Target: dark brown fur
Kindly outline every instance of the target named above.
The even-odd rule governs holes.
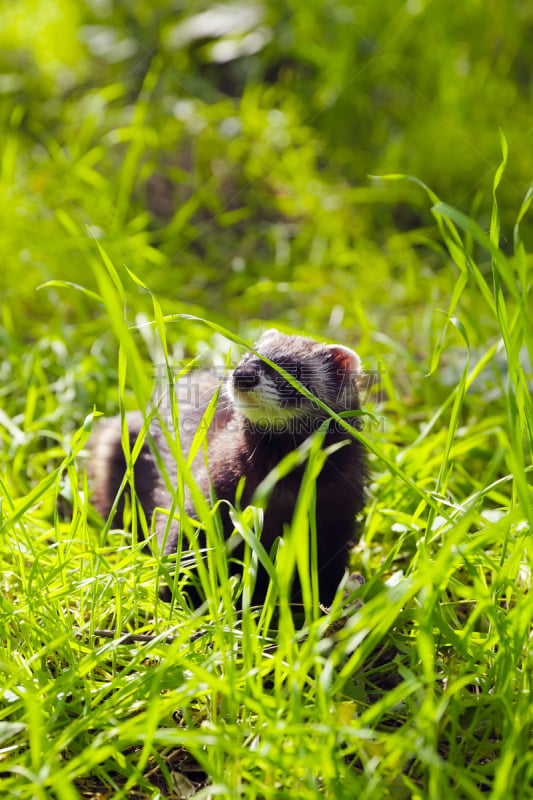
[[[205,497],[209,497],[210,483],[216,497],[233,503],[239,481],[245,476],[245,486],[240,502],[243,508],[250,503],[258,486],[283,458],[297,447],[329,417],[326,413],[292,386],[270,366],[249,352],[235,370],[227,387],[223,390],[207,435],[209,476],[205,468],[202,452],[196,457],[193,468],[197,482]],[[365,465],[362,445],[334,420],[330,420],[323,447],[345,442],[343,446],[329,455],[316,483],[316,519],[320,596],[323,603],[330,604],[347,565],[350,544],[353,540],[355,519],[364,502]],[[355,354],[340,346],[325,346],[303,337],[286,336],[275,331],[267,331],[255,345],[259,353],[291,374],[313,394],[337,412],[358,409],[358,360]],[[126,465],[120,442],[120,418],[113,418],[101,424],[96,433],[91,459],[95,476],[94,504],[103,516],[108,515],[123,477]],[[274,488],[265,511],[261,541],[267,552],[291,521],[305,467],[303,464],[278,482]],[[161,476],[149,445],[146,440],[134,468],[135,489],[149,526],[155,507],[170,508],[173,499]],[[196,396],[187,391],[179,404],[181,446],[187,452],[207,404],[218,384],[217,378],[206,372],[197,373],[188,378]],[[158,539],[166,554],[177,551],[179,524],[160,513],[155,521]],[[176,466],[159,423],[153,421],[149,433],[171,477],[176,475]],[[143,418],[139,412],[127,416],[131,448],[142,428]],[[229,537],[233,529],[226,503],[220,505],[224,536]],[[260,600],[266,589],[266,573],[260,573],[255,597]],[[122,499],[114,521],[116,526],[122,526]],[[196,516],[191,501],[186,501],[186,511],[192,517]],[[178,400],[183,392],[177,382]],[[357,426],[357,418],[351,418],[350,423]],[[299,596],[296,583],[293,595]]]

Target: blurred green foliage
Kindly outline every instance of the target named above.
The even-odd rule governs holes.
[[[444,246],[426,193],[412,182],[369,180],[368,175],[410,173],[489,228],[493,180],[500,157],[499,125],[504,128],[511,152],[499,191],[502,248],[512,252],[512,229],[532,174],[533,159],[529,138],[532,9],[520,3],[460,4],[451,0],[365,3],[267,1],[211,3],[98,0],[15,0],[3,6],[0,46],[1,193],[0,218],[2,338],[10,357],[3,367],[9,387],[19,351],[22,369],[27,342],[39,342],[50,387],[56,387],[63,427],[79,424],[93,404],[107,412],[116,409],[116,342],[100,306],[83,293],[40,284],[59,280],[94,289],[93,266],[100,243],[119,270],[128,265],[160,299],[166,313],[196,313],[212,318],[251,339],[268,323],[356,345],[367,367],[384,373],[390,412],[407,421],[406,408],[411,408],[416,431],[418,408],[435,407],[461,373],[465,355],[462,339],[449,329],[439,372],[426,381],[432,354],[445,331],[445,317],[459,272]],[[493,314],[482,304],[472,275],[455,311],[468,324],[470,345],[482,352],[501,335]],[[199,325],[168,326],[173,358],[226,347]],[[152,314],[150,296],[127,277],[126,317],[132,325]],[[501,364],[477,391],[501,393]],[[483,275],[490,276],[490,259],[466,236]],[[147,328],[140,333],[145,355],[157,359],[157,346]],[[521,222],[522,241],[531,241],[531,223],[527,214]],[[24,397],[14,394],[15,409],[21,410]]]
[[[0,39],[0,119],[2,126],[0,245],[3,256],[1,296],[6,342],[50,341],[71,365],[91,353],[80,374],[105,374],[110,381],[83,380],[80,419],[94,401],[107,410],[116,376],[116,344],[98,305],[84,294],[52,287],[36,291],[43,282],[61,280],[94,289],[93,265],[99,242],[119,269],[129,265],[160,298],[165,312],[203,313],[251,338],[270,322],[357,345],[368,369],[386,362],[391,400],[400,392],[409,403],[436,402],[435,383],[461,371],[453,354],[429,385],[425,379],[459,272],[443,245],[426,192],[412,182],[372,180],[367,176],[407,172],[429,185],[442,198],[472,215],[487,231],[492,203],[492,182],[500,157],[499,125],[503,127],[511,152],[499,191],[502,248],[512,253],[512,229],[533,171],[529,129],[533,9],[520,3],[460,4],[452,0],[363,3],[270,1],[211,3],[98,0],[15,0],[4,5]],[[500,335],[494,317],[479,302],[474,280],[462,294],[456,312],[469,323],[470,346],[483,349]],[[177,358],[217,344],[197,325],[172,327],[169,333]],[[150,298],[134,283],[126,279],[129,300],[124,313],[132,324],[151,309]],[[484,276],[492,270],[488,257],[470,240]],[[520,228],[526,247],[531,239],[531,222],[526,214]],[[147,355],[155,353],[144,333]],[[410,363],[409,381],[400,364]],[[463,348],[458,336],[448,344]]]
[[[163,289],[175,303],[193,303],[242,316],[286,316],[288,324],[301,325],[300,305],[335,306],[357,286],[346,277],[346,269],[364,289],[363,301],[371,305],[391,289],[393,306],[403,303],[377,267],[383,254],[407,283],[412,260],[432,235],[426,197],[405,187],[373,187],[366,176],[391,172],[412,173],[445,199],[488,224],[491,181],[499,159],[498,126],[504,129],[512,153],[501,190],[503,229],[507,237],[533,170],[530,127],[533,9],[522,3],[460,4],[452,0],[367,3],[265,1],[248,3],[124,2],[109,0],[15,0],[4,7],[0,44],[0,117],[4,126],[3,184],[8,196],[3,229],[28,240],[26,252],[12,254],[44,277],[56,272],[42,248],[62,248],[68,225],[90,228],[118,257],[135,263],[157,291]],[[422,262],[437,269],[443,262],[429,242]],[[317,312],[317,325],[323,328],[325,315]]]

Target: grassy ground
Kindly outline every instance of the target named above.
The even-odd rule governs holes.
[[[533,798],[531,684],[531,456],[533,448],[530,219],[529,70],[531,12],[458,10],[452,3],[359,5],[270,3],[214,18],[168,8],[168,3],[25,2],[7,7],[2,32],[0,206],[1,275],[0,380],[0,793],[9,798],[153,797],[338,798]],[[328,615],[311,606],[296,625],[284,604],[234,611],[239,586],[227,580],[226,562],[215,539],[205,579],[210,601],[200,613],[160,602],[157,587],[170,566],[141,552],[134,535],[106,529],[89,504],[83,457],[95,412],[107,414],[144,405],[162,364],[180,365],[195,355],[219,364],[239,358],[238,337],[251,342],[271,324],[355,346],[372,378],[364,399],[376,419],[365,427],[371,470],[368,505],[351,566],[365,577],[361,606],[338,631],[341,594]],[[390,172],[411,174],[420,180],[366,178]],[[289,534],[295,548],[306,527],[300,520]],[[254,521],[246,511],[235,518],[245,532]]]

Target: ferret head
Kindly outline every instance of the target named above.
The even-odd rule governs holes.
[[[359,408],[358,381],[361,374],[360,359],[355,352],[342,345],[324,345],[306,337],[285,335],[272,328],[261,335],[254,348],[258,354],[284,370],[307,389],[310,393],[338,413]],[[231,376],[228,385],[228,392],[233,402],[251,423],[263,429],[282,432],[290,429],[294,420],[304,420],[312,422],[311,429],[328,416],[326,411],[310,398],[303,394],[272,366],[250,351],[244,357]]]

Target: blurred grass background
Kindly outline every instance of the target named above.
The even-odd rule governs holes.
[[[357,337],[364,312],[370,314],[373,328],[402,337],[405,308],[426,297],[445,261],[437,243],[426,197],[417,189],[373,187],[366,176],[397,172],[413,174],[446,200],[488,226],[492,181],[500,156],[498,127],[503,127],[512,155],[499,193],[504,237],[507,242],[532,172],[531,131],[531,62],[533,11],[526,3],[459,4],[449,0],[370,3],[294,2],[209,3],[16,0],[2,7],[0,105],[5,144],[2,163],[5,270],[3,297],[33,297],[35,285],[49,278],[75,279],[86,272],[87,230],[105,244],[112,258],[134,264],[153,290],[162,291],[174,308],[194,304],[235,318],[274,317],[300,327],[303,308],[309,325],[323,330],[330,320]],[[49,298],[41,297],[41,316],[53,314]]]
[[[252,339],[268,323],[344,342],[359,349],[366,368],[384,373],[390,415],[407,424],[437,404],[459,378],[466,356],[462,338],[450,328],[438,372],[426,380],[432,354],[442,335],[459,268],[451,261],[431,211],[431,200],[421,188],[405,181],[381,182],[367,176],[399,172],[413,175],[489,230],[493,181],[501,155],[499,125],[510,143],[507,166],[498,190],[502,249],[512,254],[513,228],[532,174],[531,71],[533,12],[527,4],[459,4],[449,0],[370,3],[294,2],[209,3],[16,0],[3,6],[0,34],[0,114],[2,137],[0,225],[2,336],[10,358],[3,362],[5,394],[21,414],[28,398],[8,388],[31,383],[33,370],[41,371],[56,401],[36,391],[31,416],[52,415],[65,431],[80,424],[93,404],[105,412],[116,411],[116,339],[100,306],[87,295],[59,288],[35,289],[46,281],[61,280],[94,289],[93,263],[99,242],[119,269],[128,265],[160,299],[165,313],[200,313]],[[460,292],[456,313],[468,326],[470,348],[480,353],[499,336],[498,323],[471,280],[472,291]],[[192,323],[170,326],[173,359],[226,346]],[[132,325],[151,313],[150,297],[127,278],[125,316]],[[153,361],[161,358],[157,343],[145,329],[140,344]],[[469,239],[485,279],[491,276],[490,259]],[[476,387],[500,394],[497,372]],[[527,251],[531,238],[531,221],[525,214],[520,232]],[[27,342],[39,342],[37,350],[26,350]]]
[[[3,6],[0,36],[0,114],[2,137],[0,232],[3,257],[1,296],[6,330],[17,339],[59,336],[70,361],[88,356],[87,339],[94,339],[92,362],[83,368],[86,397],[75,404],[81,415],[93,400],[106,411],[106,381],[93,380],[115,351],[106,322],[100,326],[96,304],[63,291],[34,291],[44,281],[61,279],[95,288],[89,267],[98,240],[115,263],[132,266],[146,284],[162,297],[165,311],[200,311],[254,333],[263,319],[357,345],[371,368],[384,357],[399,390],[392,352],[426,362],[444,324],[436,309],[446,309],[457,273],[443,247],[424,191],[406,183],[378,184],[367,177],[391,172],[412,174],[489,229],[492,181],[500,158],[499,125],[509,141],[510,157],[499,191],[503,247],[511,248],[512,228],[532,173],[530,56],[532,50],[533,10],[526,4],[459,4],[449,0],[370,3],[298,2],[211,3],[16,0]],[[471,346],[483,346],[493,330],[484,310],[477,316],[475,293],[460,298],[472,325]],[[199,330],[191,325],[179,332],[181,352],[197,349]],[[141,312],[146,298],[131,284],[132,315]],[[527,248],[532,226],[526,217],[521,234]]]

